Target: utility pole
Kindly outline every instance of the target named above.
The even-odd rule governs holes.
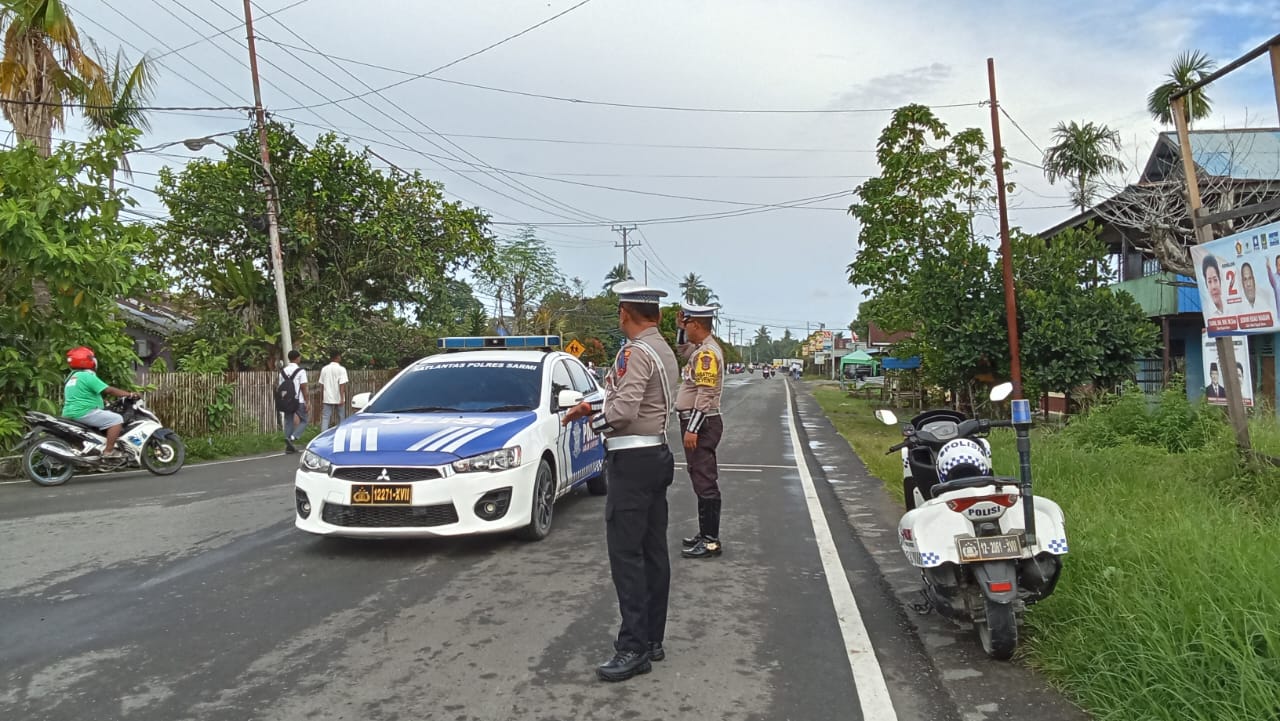
[[[1198,244],[1214,241],[1212,225],[1199,223],[1202,207],[1198,178],[1190,144],[1189,128],[1185,113],[1186,101],[1185,96],[1176,96],[1170,103],[1178,138],[1179,149],[1187,185],[1188,204]],[[1251,447],[1250,434],[1238,375],[1232,371],[1236,364],[1233,339],[1229,336],[1220,336],[1215,340],[1227,398],[1227,411],[1240,449],[1247,450]]]
[[[287,354],[293,349],[283,270],[283,263],[278,224],[278,191],[271,170],[268,140],[264,107],[262,103],[250,0],[244,0],[244,12],[247,36],[247,43],[254,96],[262,165],[265,172],[264,182],[268,188],[267,209],[272,266],[281,334],[282,361],[287,360]]]
[[[612,227],[612,231],[622,233],[622,243],[615,243],[615,247],[622,247],[623,255],[623,259],[624,273],[626,277],[630,277],[628,254],[629,249],[640,245],[640,241],[629,241],[629,232],[637,230],[637,225],[627,226],[616,225]]]
[[[1005,308],[1011,358],[1011,371],[1014,399],[1023,399],[1015,289],[1013,274],[1005,181],[1003,164],[1004,158],[1000,132],[999,110],[993,58],[987,58],[987,65],[989,82],[992,130],[993,134],[994,163],[997,185],[1000,224],[1002,265],[1005,300]]]
[[[644,283],[647,287],[648,283],[648,262],[646,258],[644,261]]]

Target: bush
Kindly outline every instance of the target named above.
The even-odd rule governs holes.
[[[1206,448],[1226,435],[1229,430],[1220,409],[1201,403],[1194,405],[1187,400],[1185,389],[1180,380],[1171,384],[1153,402],[1133,384],[1126,385],[1121,393],[1103,399],[1087,412],[1073,419],[1062,432],[1075,444],[1088,449],[1112,448],[1127,444],[1150,446],[1179,454]]]

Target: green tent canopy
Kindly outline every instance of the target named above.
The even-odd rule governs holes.
[[[843,356],[840,360],[840,365],[841,369],[848,365],[860,365],[871,366],[874,370],[878,365],[877,361],[865,352],[860,350]]]

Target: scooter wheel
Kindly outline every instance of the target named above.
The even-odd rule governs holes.
[[[986,621],[975,624],[984,650],[994,660],[1008,660],[1012,658],[1018,643],[1018,634],[1015,611],[1012,603],[998,603],[985,598]]]
[[[70,480],[75,470],[72,465],[46,454],[38,448],[41,443],[57,444],[69,454],[74,453],[69,445],[60,439],[45,435],[34,437],[27,447],[23,455],[23,468],[27,478],[38,485],[48,487],[61,485]]]

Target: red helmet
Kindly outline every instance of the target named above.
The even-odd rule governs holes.
[[[67,356],[67,362],[71,368],[80,370],[87,369],[96,369],[97,365],[96,357],[92,349],[82,346],[68,351]]]

